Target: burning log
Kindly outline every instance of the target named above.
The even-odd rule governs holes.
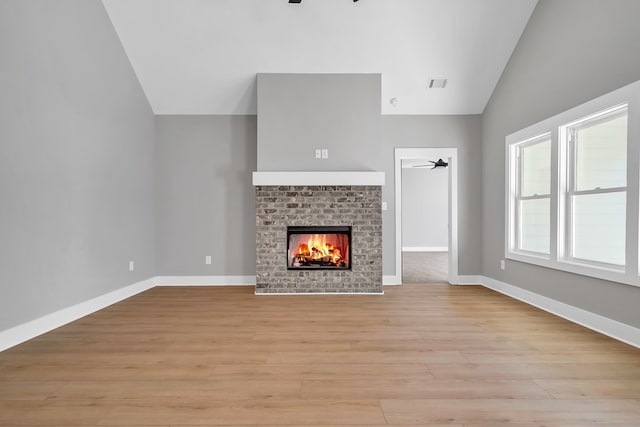
[[[309,235],[307,241],[299,241],[297,246],[294,250],[289,252],[290,256],[289,265],[292,267],[348,267],[348,262],[339,248],[335,245],[333,240],[328,240],[327,235],[319,234]]]

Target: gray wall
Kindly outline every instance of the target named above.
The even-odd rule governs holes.
[[[448,243],[448,170],[444,168],[433,169],[429,168],[402,168],[402,247],[447,247]],[[437,157],[429,160],[437,161]]]
[[[481,247],[481,164],[481,116],[380,116],[381,90],[381,76],[377,74],[257,74],[258,132],[257,170],[274,171],[309,170],[362,170],[385,171],[386,183],[383,189],[383,200],[388,202],[388,210],[383,213],[383,275],[395,275],[394,147],[457,147],[459,151],[459,268],[461,274],[479,274],[482,262],[477,255]],[[315,160],[314,148],[327,148],[331,151],[329,160]]]
[[[157,116],[156,121],[158,178],[157,183],[157,258],[159,275],[255,275],[255,192],[251,180],[251,173],[256,170],[256,116]],[[212,255],[212,265],[205,265],[205,255]]]
[[[0,331],[150,277],[154,275],[154,121],[152,112],[101,2],[80,0],[41,1],[2,0],[0,7]],[[135,260],[136,271],[128,272],[128,260]]]
[[[483,205],[484,253],[483,270],[485,275],[640,328],[640,288],[609,282],[512,261],[508,261],[506,271],[499,270],[499,261],[504,255],[505,211],[504,188],[505,136],[511,133],[639,79],[640,75],[640,28],[637,21],[640,14],[640,3],[636,0],[572,0],[558,1],[540,0],[483,115]]]
[[[322,171],[379,170],[380,159],[378,149],[380,130],[381,74],[257,74],[258,135],[258,171]],[[315,148],[328,148],[330,157],[325,160],[315,159]]]
[[[156,116],[158,178],[157,183],[157,253],[158,275],[255,275],[255,194],[251,182],[251,172],[256,170],[256,116]],[[478,208],[481,202],[480,171],[480,116],[381,116],[382,139],[377,146],[371,145],[361,161],[368,161],[369,152],[374,154],[370,169],[385,171],[387,184],[383,187],[383,198],[388,202],[389,210],[383,213],[383,225],[384,275],[395,275],[394,168],[394,147],[458,147],[460,160],[459,194],[460,274],[478,274],[481,267],[477,254],[480,249],[480,212]],[[204,265],[205,255],[213,255],[212,265]],[[383,160],[383,167],[376,166],[375,153]]]
[[[383,189],[383,201],[388,202],[388,210],[383,212],[383,275],[395,275],[395,201],[394,148],[427,147],[458,147],[458,227],[459,273],[463,275],[478,275],[482,267],[479,254],[482,247],[481,212],[482,199],[481,162],[482,151],[481,140],[481,116],[383,116],[381,122],[381,141],[380,150],[383,166],[382,170],[386,175],[386,183]]]

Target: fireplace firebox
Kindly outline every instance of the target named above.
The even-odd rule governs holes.
[[[351,226],[288,226],[287,231],[287,270],[323,270],[328,269],[351,270]]]

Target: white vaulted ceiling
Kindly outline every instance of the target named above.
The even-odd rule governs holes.
[[[256,114],[256,73],[382,73],[382,114],[480,114],[484,108],[538,0],[359,0],[302,0],[301,4],[290,4],[285,0],[102,0],[155,114]],[[429,77],[449,79],[446,89],[426,89]],[[388,101],[397,97],[396,107]]]

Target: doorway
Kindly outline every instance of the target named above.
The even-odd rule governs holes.
[[[446,244],[425,247],[431,250],[436,249],[443,249],[439,254],[431,256],[434,260],[435,268],[440,270],[440,275],[446,277],[445,281],[451,284],[459,283],[458,277],[457,212],[457,148],[395,148],[395,219],[396,243],[395,247],[396,263],[396,283],[403,284],[403,257],[411,265],[413,259],[420,266],[420,254],[407,251],[403,254],[403,163],[406,169],[412,166],[430,164],[430,160],[435,162],[441,159],[449,165],[445,168],[436,168],[446,170],[446,186],[447,198],[446,202],[439,199],[439,203],[446,203],[446,221],[441,223],[438,231],[442,233],[446,232]],[[439,235],[440,242],[445,242],[441,234]],[[412,247],[405,244],[405,248]],[[448,228],[442,231],[443,226]],[[444,172],[439,170],[438,173]]]
[[[448,177],[447,162],[438,157],[439,160],[421,159],[405,159],[401,160],[402,172],[402,231],[401,235],[402,255],[402,283],[409,284],[431,284],[448,282]]]

